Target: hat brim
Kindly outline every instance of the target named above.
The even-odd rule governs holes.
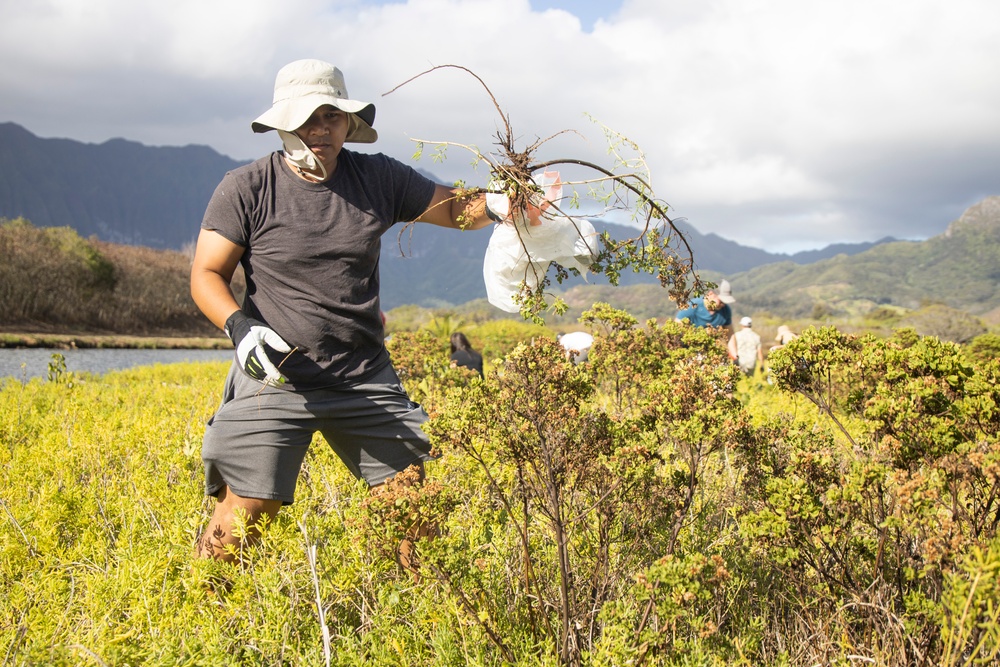
[[[373,128],[376,110],[374,104],[327,95],[316,94],[277,102],[267,111],[262,114],[250,124],[254,133],[263,133],[273,130],[282,130],[288,132],[293,132],[303,125],[317,108],[327,104],[348,113],[354,114],[359,121],[344,141],[355,143],[374,143],[378,137],[377,133]]]
[[[735,298],[731,296],[727,295],[718,295],[718,297],[722,302],[726,304],[731,304],[736,302]]]

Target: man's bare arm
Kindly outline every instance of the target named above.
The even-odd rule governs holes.
[[[445,227],[460,229],[480,229],[495,222],[486,214],[486,200],[483,194],[461,197],[459,189],[438,184],[431,202],[426,211],[417,220]]]
[[[227,318],[240,308],[230,286],[233,274],[245,249],[233,243],[216,232],[203,229],[199,235],[191,272],[190,284],[192,297],[204,315],[222,330]]]

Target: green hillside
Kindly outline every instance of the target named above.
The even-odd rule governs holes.
[[[1000,311],[1000,197],[993,196],[970,208],[941,235],[921,242],[896,242],[884,244],[853,256],[842,255],[805,266],[785,262],[756,268],[730,278],[743,310],[760,310],[787,317],[806,316],[819,307],[834,315],[864,315],[883,305],[913,310],[936,302],[993,320]]]

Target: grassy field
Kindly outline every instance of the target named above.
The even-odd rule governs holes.
[[[322,445],[310,449],[293,503],[264,528],[264,540],[241,551],[237,566],[193,560],[193,545],[213,506],[204,496],[200,447],[205,423],[218,404],[226,363],[179,364],[0,385],[0,656],[4,665],[615,665],[762,664],[995,664],[999,640],[1000,542],[996,537],[1000,455],[995,364],[973,371],[951,347],[909,340],[907,346],[860,344],[827,332],[804,336],[785,365],[775,359],[775,380],[803,391],[781,391],[762,375],[745,379],[715,360],[714,342],[671,324],[649,331],[621,328],[599,337],[587,366],[566,364],[552,343],[540,339],[494,363],[497,373],[481,382],[427,358],[405,358],[404,349],[418,349],[401,335],[393,357],[434,417],[429,427],[444,456],[429,467],[428,499],[400,493],[379,504]],[[830,420],[808,395],[811,380],[792,359],[808,360],[829,387],[847,363],[848,403],[866,392],[874,368],[898,369],[892,402],[883,386],[869,385],[882,421],[892,421],[896,404],[918,433],[905,441],[859,413]],[[425,568],[417,581],[390,557],[394,520],[417,511],[436,512],[442,534],[420,548]],[[918,456],[898,443],[927,446]],[[936,385],[953,388],[945,403]]]
[[[385,575],[392,563],[373,563],[344,537],[343,511],[364,494],[322,448],[315,448],[299,491],[300,500],[269,530],[260,555],[248,568],[202,567],[192,561],[193,544],[211,506],[203,495],[200,447],[204,424],[216,406],[226,364],[185,364],[112,373],[100,379],[7,383],[0,393],[3,482],[0,565],[0,645],[5,665],[152,664],[322,664],[322,643],[307,547],[320,543],[325,598],[351,609],[350,618],[358,619],[365,601],[358,590],[373,585],[353,575],[380,579],[379,596],[400,596],[413,583]],[[342,648],[363,655],[364,635],[336,626]],[[233,588],[223,598],[211,592],[210,579],[231,578]]]

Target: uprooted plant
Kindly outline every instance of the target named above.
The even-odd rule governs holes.
[[[637,235],[623,240],[612,239],[608,232],[601,233],[597,239],[584,239],[591,251],[588,271],[606,276],[612,285],[617,285],[623,270],[630,266],[635,273],[644,272],[656,276],[673,301],[684,306],[691,294],[700,294],[713,285],[701,280],[693,266],[693,254],[686,238],[667,214],[668,205],[656,196],[650,184],[645,158],[637,144],[618,132],[601,125],[614,161],[610,168],[575,158],[537,159],[536,154],[546,143],[566,130],[544,139],[537,139],[519,151],[515,144],[515,135],[508,115],[504,113],[489,87],[473,71],[458,65],[439,65],[416,75],[392,89],[386,95],[431,72],[445,68],[454,68],[467,72],[484,87],[501,119],[502,128],[496,132],[498,153],[486,153],[474,146],[445,141],[415,140],[418,146],[415,156],[420,158],[427,143],[435,146],[435,159],[442,159],[448,147],[457,146],[472,152],[475,164],[487,163],[491,175],[489,188],[466,188],[460,183],[459,199],[470,199],[483,193],[506,194],[512,212],[544,209],[546,218],[561,217],[572,222],[582,240],[576,218],[566,209],[579,209],[581,197],[579,188],[585,188],[585,198],[603,205],[603,212],[585,216],[599,218],[613,211],[627,211],[637,226]],[[533,256],[525,239],[526,224],[506,222],[514,225],[521,248],[528,258],[518,292],[512,297],[523,317],[541,323],[541,315],[549,306],[550,268],[558,284],[581,271],[557,261],[539,261]],[[572,195],[555,201],[547,200],[533,174],[567,165],[593,173],[593,177],[561,182],[572,190]],[[558,314],[566,311],[566,304],[557,296],[551,305]]]

